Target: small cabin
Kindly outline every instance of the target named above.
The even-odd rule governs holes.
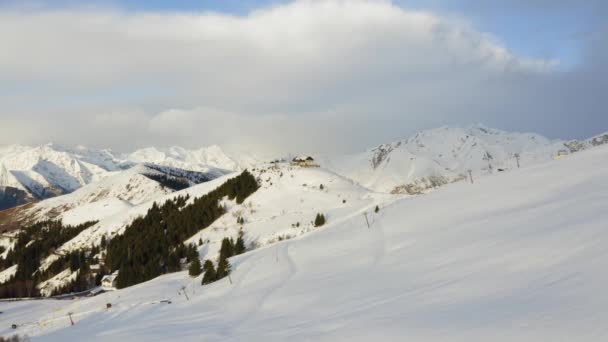
[[[558,154],[553,158],[558,159],[559,159],[570,154],[569,153],[567,150],[560,150],[556,153]]]
[[[118,274],[118,270],[112,274],[103,276],[101,280],[101,285],[102,289],[107,290],[112,290],[116,289],[116,279]]]
[[[314,158],[310,156],[305,156],[307,157],[297,157],[292,160],[291,164],[295,166],[306,167],[319,167],[319,165],[315,162]]]

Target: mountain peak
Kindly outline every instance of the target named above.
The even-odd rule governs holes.
[[[400,187],[423,182],[431,184],[444,183],[462,179],[471,170],[476,175],[491,173],[499,169],[504,170],[516,167],[515,155],[520,154],[522,163],[528,164],[552,158],[565,148],[563,141],[549,139],[537,134],[508,132],[487,127],[481,124],[474,124],[469,126],[459,127],[446,126],[420,131],[405,139],[377,146],[361,154],[339,158],[331,164],[335,171],[351,178],[363,185],[376,191],[391,192]],[[430,176],[434,182],[428,182]]]

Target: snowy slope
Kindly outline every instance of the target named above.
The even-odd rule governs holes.
[[[354,215],[359,215],[379,200],[388,201],[394,200],[395,196],[374,193],[337,174],[322,168],[302,168],[284,163],[259,165],[251,171],[258,178],[261,188],[245,200],[241,206],[230,202],[224,202],[229,211],[208,228],[200,232],[187,241],[196,244],[199,240],[210,241],[199,248],[199,255],[204,259],[214,259],[218,254],[223,237],[237,237],[240,229],[243,229],[246,244],[256,249],[281,240],[294,238],[316,230],[313,223],[316,213],[323,213],[329,222],[335,223]],[[244,218],[245,223],[241,225],[236,222],[238,217]]]
[[[10,187],[25,191],[35,198],[47,198],[71,192],[86,184],[99,180],[107,175],[107,171],[102,169],[98,166],[78,160],[68,153],[55,150],[49,144],[35,148],[6,154],[0,158],[0,187]]]
[[[246,243],[251,248],[258,248],[280,240],[293,238],[318,229],[312,223],[317,213],[323,213],[330,222],[338,222],[369,207],[378,199],[393,200],[395,196],[373,193],[338,175],[324,169],[295,167],[286,163],[261,165],[251,170],[262,187],[239,206],[233,201],[223,200],[228,212],[208,228],[192,236],[187,242],[197,245],[200,240],[206,243],[198,247],[201,258],[214,259],[218,252],[223,237],[236,238],[242,228]],[[41,219],[55,215],[65,223],[75,225],[93,220],[100,221],[57,249],[58,254],[98,245],[103,237],[110,238],[123,232],[125,227],[136,218],[145,214],[152,206],[154,202],[161,203],[178,196],[190,195],[190,201],[207,193],[238,173],[231,174],[175,192],[164,192],[144,177],[130,169],[107,179],[108,186],[97,183],[86,186],[71,194],[45,200],[23,210],[22,215],[31,218]],[[41,265],[42,271],[58,258],[56,254],[51,254]],[[136,202],[125,197],[139,193],[146,194],[145,201]],[[239,216],[245,220],[244,224],[236,223]],[[48,294],[54,289],[48,287],[43,293]],[[55,280],[53,284],[62,285],[60,280]],[[124,176],[130,173],[134,176],[128,179]],[[67,281],[67,274],[59,278]],[[125,192],[124,183],[130,188]]]
[[[244,229],[247,245],[254,247],[260,247],[274,242],[280,239],[289,239],[315,230],[312,223],[317,213],[324,213],[329,221],[340,220],[373,204],[375,198],[384,198],[390,200],[395,197],[382,194],[374,194],[350,181],[327,170],[293,167],[287,164],[282,165],[261,165],[251,171],[261,184],[261,188],[242,204],[238,205],[232,201],[223,201],[228,212],[208,228],[193,236],[188,242],[197,244],[199,239],[208,242],[198,248],[201,257],[214,258],[219,250],[221,240],[225,237],[236,237],[240,229]],[[82,206],[77,206],[59,216],[65,223],[76,224],[98,219],[99,222],[86,230],[58,249],[60,253],[100,244],[103,235],[108,238],[123,232],[124,228],[136,218],[145,215],[154,202],[161,203],[179,196],[189,195],[191,201],[213,190],[230,178],[239,173],[234,173],[179,191],[170,193],[152,192],[152,196],[145,201],[136,205],[114,200],[112,196],[105,200]],[[54,260],[56,256],[51,256],[43,264],[43,268]],[[244,226],[236,223],[238,216],[246,220]],[[64,196],[41,202],[40,205],[67,197]],[[34,207],[29,213],[44,211],[39,207]],[[324,190],[320,189],[320,184],[324,184]]]
[[[13,209],[14,220],[22,222],[59,218],[63,219],[64,223],[74,225],[93,220],[97,220],[114,215],[136,205],[153,200],[177,190],[163,184],[161,177],[178,180],[184,182],[184,186],[190,186],[219,177],[216,171],[208,173],[189,171],[167,167],[161,167],[150,164],[140,164],[123,171],[108,172],[107,177],[97,182],[90,183],[66,195],[50,198],[28,206]]]
[[[517,154],[523,167],[554,158],[560,150],[568,150],[562,141],[548,139],[537,134],[506,132],[477,125],[466,128],[443,127],[420,132],[408,139],[378,146],[364,153],[327,160],[324,164],[337,172],[355,180],[361,184],[377,191],[388,192],[414,193],[425,189],[465,178],[471,169],[474,176],[490,174],[500,169],[505,170],[517,168]],[[407,185],[415,185],[412,190]]]
[[[109,152],[89,150],[81,147],[76,149],[69,149],[53,144],[48,144],[35,147],[11,146],[0,149],[0,195],[8,193],[17,193],[21,197],[10,202],[8,198],[0,202],[0,209],[9,208],[16,205],[29,202],[38,199],[44,199],[72,192],[84,185],[99,181],[110,175],[112,171],[116,171],[121,169],[119,161],[113,159]]]
[[[404,198],[384,207],[371,217],[372,227],[368,228],[362,215],[348,216],[308,235],[269,246],[231,259],[234,270],[230,278],[201,288],[199,279],[191,280],[185,272],[167,275],[133,287],[78,301],[43,300],[3,303],[1,334],[21,333],[40,337],[40,341],[59,341],[81,339],[107,341],[111,340],[154,341],[178,339],[185,341],[334,341],[338,340],[359,341],[550,341],[599,341],[608,339],[608,298],[604,294],[608,281],[605,270],[608,265],[608,234],[606,230],[608,194],[608,147],[599,148],[511,172],[484,177],[474,184],[457,183],[424,196]],[[67,312],[72,312],[76,325],[70,327]],[[185,284],[189,299],[177,292]],[[9,328],[10,323],[25,324],[14,331]],[[171,298],[172,304],[160,303],[163,298]],[[112,309],[106,309],[105,303],[112,303]]]
[[[415,193],[437,185],[462,179],[470,168],[475,176],[493,173],[500,169],[516,169],[515,154],[519,154],[522,166],[526,166],[555,157],[562,150],[571,153],[607,143],[608,133],[581,141],[554,141],[535,134],[510,133],[480,126],[473,126],[468,128],[454,128],[444,127],[418,133],[409,139],[379,146],[364,153],[323,160],[323,165],[376,191],[386,192]],[[53,144],[31,147],[16,145],[0,147],[0,210],[21,204],[69,193],[85,185],[99,181],[111,175],[115,171],[120,171],[141,163],[147,163],[193,171],[213,172],[218,176],[230,171],[252,168],[261,163],[260,159],[250,155],[228,156],[218,145],[191,150],[179,147],[161,148],[151,147],[124,154],[117,154],[107,149],[97,150],[81,146],[70,147]]]

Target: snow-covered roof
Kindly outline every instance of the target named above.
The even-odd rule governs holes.
[[[109,281],[109,282],[113,282],[116,278],[118,274],[118,271],[115,271],[115,272],[109,275],[106,275],[102,277],[102,282]]]

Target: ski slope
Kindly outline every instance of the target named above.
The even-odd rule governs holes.
[[[183,272],[166,275],[136,286],[86,299],[71,301],[45,300],[2,303],[0,334],[27,334],[41,341],[85,340],[90,341],[158,341],[162,340],[203,341],[408,341],[600,341],[608,339],[608,275],[608,225],[608,147],[597,148],[526,168],[481,178],[475,184],[455,183],[424,196],[406,197],[381,207],[380,213],[370,215],[370,229],[360,213],[347,215],[310,234],[264,247],[231,259],[234,271],[230,277],[202,288],[199,278],[192,280]],[[67,313],[72,312],[76,325],[70,326]],[[16,331],[9,328],[12,323],[23,324]],[[177,292],[185,285],[188,298]],[[162,303],[161,299],[170,299],[172,304]]]

